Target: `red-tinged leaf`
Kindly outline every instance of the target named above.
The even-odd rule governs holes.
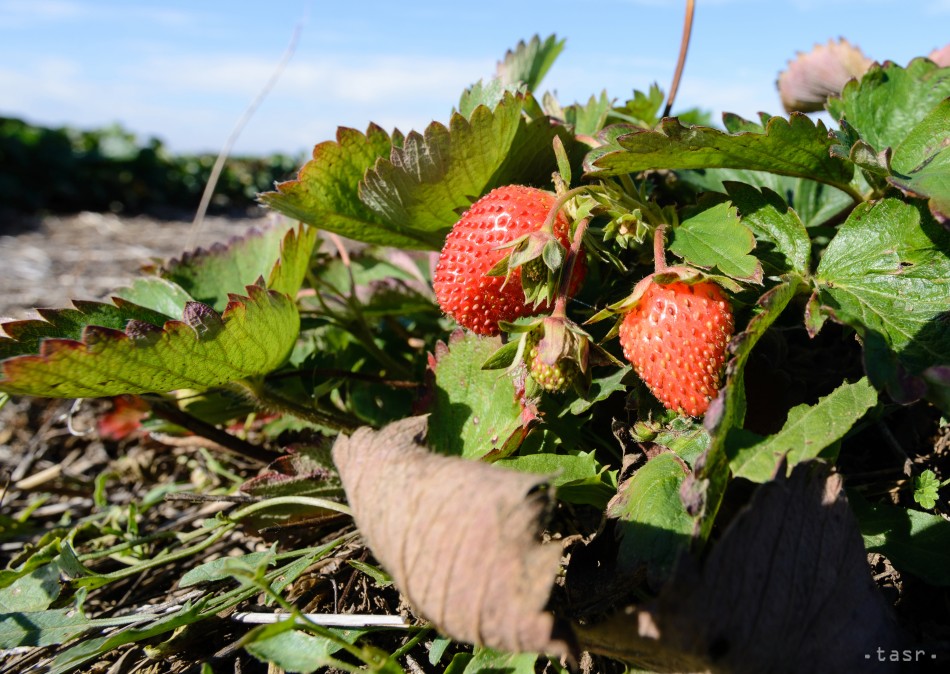
[[[182,388],[205,390],[239,379],[266,373],[280,365],[290,352],[299,331],[299,314],[293,301],[284,294],[248,285],[248,297],[232,296],[223,316],[201,303],[189,303],[181,321],[168,321],[160,328],[149,323],[130,321],[125,331],[94,325],[85,325],[79,339],[44,338],[38,341],[38,353],[17,356],[0,361],[0,389],[9,393],[53,397],[91,397],[112,396],[130,393],[165,392]],[[24,345],[12,339],[1,339],[0,350],[22,354]]]

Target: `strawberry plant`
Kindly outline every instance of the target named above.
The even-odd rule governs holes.
[[[495,78],[468,87],[448,120],[417,132],[340,128],[291,179],[259,199],[291,221],[167,263],[103,302],[85,302],[2,325],[0,390],[15,396],[83,398],[137,394],[163,433],[199,436],[259,467],[213,497],[239,502],[197,532],[178,533],[161,548],[139,526],[139,513],[114,513],[104,492],[97,518],[116,518],[107,538],[80,526],[60,526],[0,571],[0,647],[61,645],[50,671],[69,672],[122,645],[147,640],[154,652],[174,654],[182,633],[254,602],[291,618],[245,632],[239,644],[254,657],[291,671],[419,668],[419,659],[453,672],[558,670],[583,658],[589,670],[611,671],[624,665],[652,671],[895,671],[907,652],[939,662],[948,615],[918,621],[872,582],[869,554],[908,592],[945,593],[950,585],[945,452],[950,412],[950,144],[950,68],[923,57],[908,64],[856,62],[848,51],[822,47],[792,64],[790,79],[819,96],[835,121],[831,129],[797,109],[751,121],[727,114],[716,129],[696,110],[661,113],[665,95],[655,86],[621,102],[604,95],[565,105],[539,86],[564,44],[552,36],[519,44],[500,61]],[[397,592],[411,607],[402,620],[387,601],[399,626],[330,627],[287,598],[297,578],[360,540],[367,548],[351,567],[382,597]],[[101,587],[183,558],[196,564],[177,584],[196,593],[165,612],[90,616],[82,606]],[[293,528],[298,537],[231,557],[200,557],[225,536],[256,537]],[[237,436],[227,424],[266,415],[259,443]],[[848,76],[829,84],[817,63],[837,58]],[[315,613],[336,613],[326,597]]]

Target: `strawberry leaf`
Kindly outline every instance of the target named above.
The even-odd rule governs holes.
[[[522,410],[510,377],[504,372],[481,369],[482,364],[501,347],[500,338],[483,338],[473,334],[456,331],[447,345],[440,342],[437,346],[435,356],[430,358],[432,400],[428,430],[428,443],[437,452],[469,458],[482,458],[491,453],[495,459],[508,455],[517,448],[526,433],[521,420]]]
[[[693,265],[709,269],[714,267],[727,276],[740,280],[762,283],[762,268],[757,258],[749,254],[755,245],[755,238],[752,231],[740,221],[735,207],[727,203],[720,203],[685,220],[673,230],[669,250]]]
[[[704,426],[710,432],[711,441],[705,455],[698,460],[699,467],[694,475],[687,479],[682,492],[689,512],[700,517],[698,531],[701,537],[708,536],[729,480],[729,461],[725,445],[726,438],[732,429],[741,428],[744,422],[746,410],[746,397],[744,381],[744,367],[753,348],[765,332],[781,314],[802,287],[802,279],[795,275],[788,275],[777,285],[760,297],[753,310],[753,314],[744,331],[735,336],[728,347],[732,357],[726,367],[725,380],[717,398],[712,401],[704,419]]]
[[[39,309],[38,312],[43,320],[27,320],[7,322],[0,325],[7,338],[0,337],[0,360],[15,356],[38,353],[42,340],[49,338],[65,340],[80,340],[87,325],[95,325],[105,329],[122,330],[133,320],[139,329],[147,330],[160,328],[170,317],[156,311],[119,300],[116,305],[97,302],[73,301],[74,309]]]
[[[607,507],[606,514],[617,522],[617,533],[619,537],[618,564],[620,568],[632,573],[643,564],[654,579],[662,579],[670,572],[678,555],[688,545],[694,524],[693,519],[686,511],[679,495],[680,488],[686,476],[685,464],[672,453],[662,453],[650,460],[629,479],[621,484],[617,494]]]
[[[356,130],[343,127],[338,129],[336,141],[329,141],[318,144],[313,151],[313,158],[302,167],[295,180],[279,183],[276,191],[262,194],[259,199],[268,207],[312,226],[365,242],[408,248],[432,248],[437,246],[427,232],[393,226],[359,200],[359,185],[366,171],[372,167],[378,159],[388,156],[393,146],[402,142],[395,133],[393,139],[377,125],[371,125],[365,135]]]
[[[792,113],[790,120],[779,117],[770,117],[763,133],[746,132],[729,133],[706,127],[685,127],[676,117],[662,120],[657,130],[646,130],[635,127],[608,128],[600,134],[604,145],[590,152],[585,159],[585,169],[590,176],[598,177],[632,173],[652,169],[697,169],[724,168],[753,170],[811,179],[850,191],[849,184],[853,175],[853,165],[828,153],[833,142],[821,120],[816,123],[802,113]]]
[[[950,96],[950,68],[941,68],[927,59],[920,58],[914,60],[905,68],[891,62],[873,65],[861,79],[849,81],[838,98],[830,98],[826,106],[835,119],[847,121],[871,147],[878,151],[897,147],[920,122],[944,99]]]
[[[540,36],[536,35],[528,42],[520,41],[514,49],[507,52],[503,60],[497,64],[497,79],[506,85],[518,85],[523,84],[529,92],[536,91],[542,80],[566,44],[564,39],[559,40],[552,34],[542,42]]]
[[[885,503],[870,503],[857,492],[851,492],[848,499],[859,522],[861,532],[867,551],[883,553],[898,569],[910,573],[933,585],[944,587],[950,586],[950,523],[942,515],[922,512]]]
[[[111,396],[129,393],[164,392],[182,388],[207,389],[239,379],[268,372],[280,365],[290,352],[298,334],[299,318],[296,306],[286,295],[249,285],[247,297],[233,296],[222,316],[207,305],[195,302],[188,303],[181,321],[167,321],[162,328],[140,320],[127,320],[124,330],[89,322],[84,326],[78,339],[46,336],[39,344],[38,355],[20,355],[0,362],[0,389],[15,394],[73,398]],[[0,349],[9,341],[17,342],[15,334],[12,340],[0,340]]]
[[[500,458],[494,465],[523,472],[549,476],[549,484],[555,488],[558,500],[569,503],[586,504],[603,509],[616,491],[616,484],[611,484],[611,475],[602,464],[598,462],[593,452],[580,452],[572,454],[556,454],[547,452]]]
[[[660,115],[665,99],[665,94],[655,82],[650,88],[648,93],[637,90],[633,91],[633,98],[626,101],[623,107],[615,107],[611,113],[611,117],[629,123],[648,128],[652,128],[660,121]]]
[[[950,97],[939,103],[904,139],[895,149],[891,163],[893,174],[886,180],[909,195],[929,198],[930,211],[942,222],[950,221],[950,134]]]
[[[227,245],[217,244],[208,249],[199,248],[167,263],[160,271],[160,277],[146,277],[136,280],[131,287],[118,290],[116,296],[133,303],[159,311],[169,317],[180,316],[187,302],[195,300],[211,306],[217,311],[223,311],[229,302],[230,293],[238,292],[264,278],[269,289],[295,296],[302,283],[316,239],[316,232],[302,227],[271,227],[264,230],[251,229],[245,236],[232,239]]]
[[[726,184],[732,182],[770,190],[781,196],[798,215],[806,227],[813,227],[824,224],[854,204],[854,199],[843,191],[832,186],[803,178],[797,178],[758,171],[731,169],[706,169],[701,170],[678,171],[677,174],[680,179],[700,191],[711,191],[727,193]]]
[[[803,275],[808,274],[810,265],[811,242],[804,225],[796,212],[790,208],[780,196],[768,188],[757,189],[749,185],[731,181],[723,184],[733,204],[739,209],[742,223],[751,229],[758,241],[757,254],[772,276],[793,271]]]
[[[158,276],[146,276],[135,279],[130,286],[120,289],[113,294],[113,299],[120,298],[142,307],[150,308],[168,317],[180,316],[189,302],[195,299],[177,283]]]
[[[599,97],[591,96],[585,105],[579,103],[566,107],[563,112],[565,121],[573,127],[575,134],[584,135],[593,135],[600,131],[604,126],[611,110],[612,101],[608,97],[606,91],[602,91]]]
[[[518,84],[511,84],[507,85],[497,78],[485,82],[481,79],[466,89],[461,96],[457,113],[470,120],[472,115],[479,106],[484,106],[490,109],[496,108],[508,94],[517,95],[525,93],[524,85]]]
[[[557,168],[555,155],[551,149],[554,136],[560,135],[565,144],[572,146],[566,130],[552,126],[546,118],[530,121],[524,119],[523,110],[530,97],[505,93],[501,102],[494,110],[481,106],[475,109],[468,120],[459,113],[453,114],[448,128],[439,123],[432,123],[423,134],[412,132],[406,138],[402,147],[394,148],[389,159],[381,159],[368,171],[360,188],[360,197],[392,230],[403,233],[411,232],[431,249],[441,249],[446,233],[473,201],[494,187],[514,183],[529,185],[550,185],[551,175]]]
[[[822,313],[853,328],[864,338],[866,351],[879,341],[897,357],[903,366],[915,374],[932,365],[943,362],[950,351],[950,333],[942,323],[950,308],[947,280],[950,276],[950,233],[939,226],[921,204],[911,205],[894,198],[858,205],[826,248],[816,274],[818,300]]]
[[[799,405],[791,410],[783,427],[778,433],[764,438],[747,431],[730,433],[726,446],[733,474],[760,483],[773,479],[779,466],[786,462],[788,470],[803,461],[817,457],[826,449],[842,438],[860,418],[877,403],[877,392],[864,377],[856,383],[845,383],[813,405]]]

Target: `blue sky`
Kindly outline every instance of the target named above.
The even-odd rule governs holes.
[[[387,129],[420,129],[431,120],[446,121],[462,89],[475,80],[493,75],[495,62],[520,39],[553,33],[567,39],[566,48],[543,84],[567,104],[603,90],[620,100],[656,81],[666,90],[675,64],[685,2],[681,0],[547,0],[538,3],[509,0],[395,2],[295,0],[272,3],[225,0],[0,0],[0,114],[43,124],[97,127],[118,122],[142,137],[157,136],[175,152],[218,151],[242,113],[271,75],[298,24],[303,27],[293,60],[243,132],[235,153],[301,152],[331,137],[339,124],[363,129],[372,120]],[[760,110],[781,113],[773,81],[789,59],[815,44],[840,35],[859,45],[870,58],[903,62],[950,42],[950,0],[697,0],[696,24],[677,107],[699,105],[718,114],[728,110],[750,117]]]

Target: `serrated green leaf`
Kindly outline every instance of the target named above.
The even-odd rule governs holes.
[[[633,91],[633,98],[627,100],[622,107],[617,107],[611,112],[613,117],[623,122],[636,124],[645,128],[653,128],[659,120],[659,114],[663,106],[665,95],[658,85],[654,82],[647,93],[637,90]]]
[[[468,333],[462,334],[457,332],[447,346],[443,345],[436,349],[433,398],[427,436],[428,443],[436,452],[476,459],[508,446],[507,454],[514,450],[524,435],[521,419],[521,407],[518,403],[512,381],[506,373],[495,370],[482,370],[481,365],[501,346],[500,339],[483,337]]]
[[[220,312],[229,304],[229,294],[242,292],[245,287],[256,283],[259,278],[265,279],[267,288],[295,296],[303,280],[316,239],[316,231],[302,227],[297,228],[273,227],[263,230],[252,230],[243,237],[231,240],[227,245],[217,244],[208,249],[198,249],[168,263],[161,270],[161,277],[179,287],[193,299],[211,306]],[[170,297],[169,301],[178,304],[181,295],[171,286],[168,290]],[[133,301],[143,298],[141,293],[135,294],[134,287],[132,296],[119,295]],[[152,285],[151,290],[158,291],[158,287]]]
[[[725,182],[724,186],[733,204],[738,208],[742,223],[752,230],[758,241],[756,254],[771,275],[778,275],[792,271],[806,276],[810,270],[811,242],[804,225],[799,217],[778,194],[767,188],[759,190],[743,183]]]
[[[90,324],[113,330],[124,330],[131,320],[159,328],[170,318],[161,313],[120,300],[117,305],[73,300],[73,309],[41,309],[37,311],[44,320],[26,320],[3,323],[2,328],[7,337],[0,337],[0,360],[20,355],[38,353],[42,340],[49,338],[72,340],[82,340],[85,328]]]
[[[753,314],[745,329],[734,337],[729,346],[732,357],[727,364],[724,384],[718,396],[712,402],[704,420],[704,426],[709,432],[711,441],[702,465],[696,472],[696,479],[691,486],[691,492],[683,497],[695,502],[695,511],[700,519],[698,530],[699,535],[704,538],[709,535],[728,482],[730,473],[729,460],[725,445],[728,434],[743,425],[747,406],[744,381],[744,367],[752,350],[762,336],[780,315],[803,286],[803,280],[796,275],[788,275],[777,285],[760,297],[753,309]]]
[[[606,399],[615,392],[626,390],[626,386],[621,383],[623,379],[633,369],[627,365],[613,370],[606,376],[593,378],[585,395],[574,399],[566,409],[562,412],[562,416],[568,412],[575,415],[579,415],[588,411],[593,405]]]
[[[675,118],[664,119],[657,130],[651,131],[630,127],[618,137],[613,138],[616,132],[601,136],[605,145],[590,152],[585,160],[585,169],[590,177],[599,177],[632,173],[652,169],[695,169],[726,168],[763,171],[814,180],[836,186],[847,191],[854,172],[853,165],[829,154],[832,142],[823,123],[814,122],[804,114],[792,113],[790,120],[775,116],[769,120],[764,133],[744,133],[732,134],[706,127],[687,127]]]
[[[181,316],[188,302],[196,300],[175,282],[156,276],[147,276],[135,279],[129,287],[121,288],[113,293],[113,297],[118,297],[139,306],[154,310],[170,318]]]
[[[763,438],[744,431],[740,437],[730,435],[726,444],[732,470],[735,476],[762,483],[771,480],[783,458],[787,461],[788,470],[800,462],[817,457],[824,450],[842,438],[861,417],[877,403],[877,392],[864,377],[856,383],[845,383],[830,394],[822,398],[814,405],[801,405],[790,410],[786,421],[779,433]]]
[[[592,136],[599,132],[604,126],[611,109],[612,100],[608,98],[606,91],[602,91],[599,97],[591,96],[585,104],[578,104],[571,105],[564,109],[565,121],[573,126],[575,134]]]
[[[564,48],[565,40],[558,40],[553,33],[542,42],[539,35],[533,36],[529,42],[520,41],[514,49],[507,52],[502,60],[498,63],[496,73],[498,79],[505,85],[512,85],[523,84],[529,92],[535,91],[557,57]]]
[[[468,119],[459,114],[452,115],[449,127],[433,122],[422,135],[414,131],[407,136],[402,147],[393,149],[391,159],[382,159],[367,173],[360,187],[360,199],[395,231],[413,235],[433,249],[440,249],[446,234],[462,212],[478,198],[494,187],[512,183],[535,185],[549,184],[551,175],[557,168],[551,142],[556,134],[561,136],[566,145],[575,146],[563,128],[555,128],[545,119],[527,122],[522,113],[528,97],[505,94],[501,103],[492,110],[486,107],[478,107]]]
[[[931,212],[943,221],[950,221],[950,98],[942,101],[907,135],[894,152],[891,164],[894,174],[888,177],[888,181],[909,195],[928,198]]]
[[[497,460],[496,465],[527,473],[548,476],[546,482],[556,488],[557,497],[561,501],[591,505],[600,508],[604,507],[616,491],[616,487],[610,483],[605,473],[605,467],[598,462],[593,452],[581,452],[573,454],[556,454],[548,452],[520,455]]]
[[[457,112],[467,119],[471,118],[473,112],[481,105],[493,110],[508,95],[517,95],[526,93],[526,89],[523,84],[518,83],[512,84],[505,84],[499,78],[494,78],[486,83],[481,79],[466,89],[461,96]]]
[[[846,84],[839,97],[828,99],[826,106],[835,119],[844,119],[860,133],[861,138],[877,151],[897,147],[920,121],[939,103],[950,95],[950,68],[941,68],[927,59],[918,58],[910,62],[906,68],[891,62],[872,65],[860,80],[851,80]]]
[[[755,238],[752,231],[740,222],[736,208],[727,203],[720,203],[685,220],[672,231],[672,239],[669,250],[693,265],[709,269],[715,268],[729,277],[754,282],[762,282],[762,269],[760,263],[750,252],[755,247]]]
[[[267,192],[260,196],[261,202],[277,211],[315,227],[365,242],[413,249],[430,248],[434,245],[428,233],[402,229],[387,222],[359,199],[359,185],[365,174],[380,158],[388,157],[393,147],[402,141],[397,137],[392,138],[378,126],[371,124],[365,135],[353,129],[339,128],[336,141],[328,141],[317,145],[313,152],[313,158],[302,167],[296,179],[278,184],[276,192]]]
[[[762,189],[766,188],[781,196],[792,209],[798,214],[806,228],[820,226],[855,204],[854,199],[843,191],[832,186],[803,178],[797,178],[758,171],[752,171],[731,169],[678,170],[678,178],[700,190],[726,193],[726,182],[736,182]]]
[[[710,437],[708,432],[700,425],[690,420],[685,428],[672,427],[660,431],[653,440],[655,444],[666,447],[675,453],[692,467],[701,454],[707,450],[710,444]],[[683,424],[685,419],[681,417],[672,424]]]
[[[222,317],[205,305],[191,303],[185,317],[189,322],[169,321],[161,328],[132,323],[124,331],[87,324],[80,339],[47,338],[41,343],[38,354],[13,357],[0,362],[0,389],[9,393],[55,397],[94,397],[119,395],[127,393],[163,392],[184,388],[206,390],[239,379],[264,374],[279,366],[291,351],[299,330],[299,316],[295,303],[283,294],[249,285],[247,297],[233,296]]]
[[[681,461],[673,453],[662,453],[647,462],[628,480],[621,484],[617,495],[608,506],[606,515],[615,520],[620,541],[618,553],[618,564],[627,571],[631,572],[645,564],[652,576],[662,578],[670,571],[678,555],[687,545],[694,527],[694,520],[686,511],[678,493],[687,473]]]
[[[734,113],[726,113],[722,117],[724,126],[729,133],[734,134],[743,132],[756,133],[760,134],[765,133],[765,127],[760,123],[746,119]]]
[[[943,587],[950,585],[950,522],[940,515],[923,512],[883,503],[872,504],[856,493],[851,491],[847,497],[858,520],[867,551],[883,553],[900,571],[914,574],[929,584]]]
[[[859,205],[827,246],[816,273],[816,281],[822,310],[837,320],[852,327],[867,340],[870,332],[878,334],[889,349],[896,353],[907,368],[915,373],[931,365],[943,362],[950,351],[950,333],[940,320],[950,309],[950,233],[939,226],[921,204],[908,204],[896,198]]]
[[[928,469],[924,471],[919,475],[914,477],[914,490],[913,499],[922,507],[928,510],[934,508],[939,497],[940,482],[933,471]]]

